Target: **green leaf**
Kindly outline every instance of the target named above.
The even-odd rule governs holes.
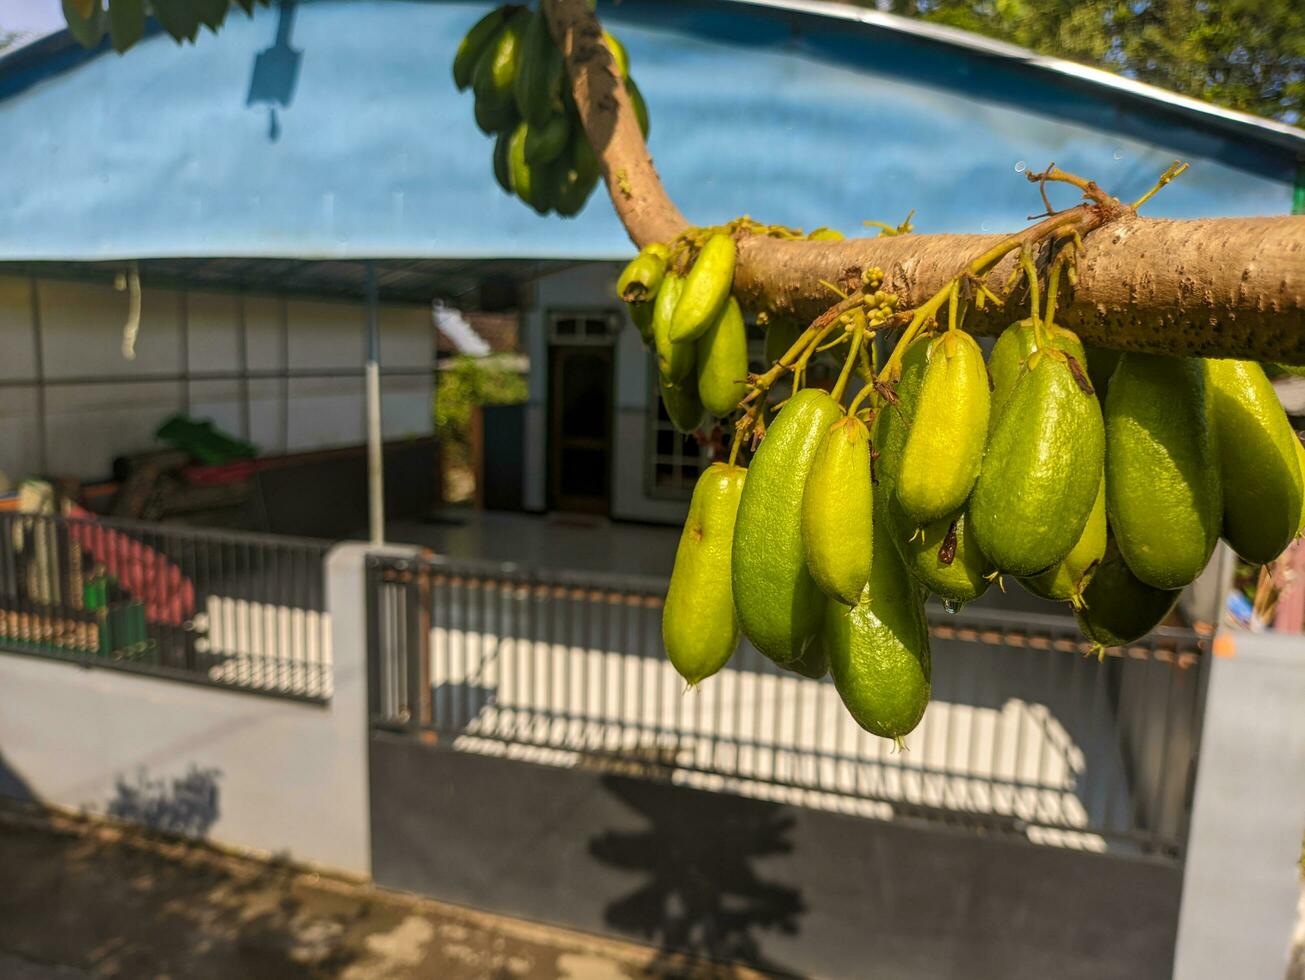
[[[100,43],[105,31],[106,21],[105,14],[98,0],[89,4],[82,0],[62,0],[62,9],[70,32],[75,40],[84,47],[92,47]],[[82,10],[89,8],[89,16],[84,16]]]
[[[200,24],[197,6],[190,0],[152,0],[153,12],[155,17],[166,32],[175,40],[179,42],[185,40],[194,41]]]
[[[125,52],[141,38],[143,34],[145,19],[144,0],[110,0],[108,15],[110,33],[113,47],[119,53]]]

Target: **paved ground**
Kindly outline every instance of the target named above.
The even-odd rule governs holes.
[[[492,978],[506,980],[615,980],[643,977],[753,977],[756,973],[670,958],[652,949],[454,907],[221,853],[203,846],[150,839],[99,824],[0,809],[0,976],[8,980],[86,980],[90,978],[253,980],[407,980]]]

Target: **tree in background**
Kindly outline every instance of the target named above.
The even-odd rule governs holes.
[[[1298,124],[1305,118],[1305,5],[1298,0],[1153,0],[937,0],[857,0],[862,4],[959,28],[1030,48],[1041,53],[1088,64],[1237,110]]]
[[[475,476],[471,467],[471,415],[477,406],[523,403],[527,397],[527,383],[519,372],[506,365],[499,358],[458,356],[442,369],[437,380],[433,409],[434,428],[442,449],[445,499],[451,502],[465,501],[474,494]]]

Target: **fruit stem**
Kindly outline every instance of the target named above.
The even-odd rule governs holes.
[[[1148,201],[1164,187],[1174,179],[1190,168],[1188,163],[1175,161],[1161,176],[1153,187],[1139,199],[1132,203],[1131,208],[1135,211]]]
[[[1031,251],[1026,244],[1020,251],[1019,264],[1028,283],[1031,313],[1034,329],[1035,345],[1038,350],[1044,349],[1046,345],[1046,338],[1040,314],[1041,308],[1039,279],[1037,270],[1033,260]]]
[[[857,394],[848,408],[847,413],[849,415],[855,414],[861,403],[874,392],[876,386],[872,383],[867,383]]]
[[[852,312],[853,322],[850,329],[851,335],[851,347],[837,380],[830,394],[835,402],[841,402],[844,393],[853,367],[856,362],[860,351],[865,329],[865,316],[863,310],[857,309]]]
[[[907,347],[920,332],[924,323],[933,316],[949,297],[959,281],[958,277],[951,280],[930,298],[927,302],[916,309],[913,316],[879,375],[878,381],[894,380],[900,370],[900,363]]]
[[[1045,329],[1049,335],[1054,325],[1054,320],[1057,304],[1059,282],[1062,270],[1066,264],[1066,253],[1063,249],[1057,255],[1048,274],[1046,301],[1044,323]]]

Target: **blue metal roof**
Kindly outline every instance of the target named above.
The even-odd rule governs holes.
[[[316,0],[299,4],[287,44],[302,53],[296,74],[265,75],[250,92],[256,58],[277,45],[278,9],[230,18],[218,36],[204,33],[192,48],[155,32],[122,57],[104,49],[84,53],[61,34],[0,60],[0,259],[69,260],[188,256],[613,258],[630,253],[629,241],[600,193],[577,219],[540,218],[498,190],[490,169],[492,143],[473,126],[470,95],[455,92],[448,71],[456,41],[490,4],[424,0]],[[988,42],[965,43],[830,4],[683,0],[627,0],[599,11],[624,42],[654,118],[650,146],[669,191],[692,221],[711,224],[746,212],[761,220],[810,227],[825,224],[858,234],[862,217],[897,222],[914,206],[917,231],[999,230],[1020,226],[1040,206],[1018,170],[1050,163],[1094,177],[1122,198],[1141,193],[1175,157],[1191,161],[1193,169],[1147,206],[1149,214],[1176,217],[1286,213],[1302,141],[1290,127],[1248,124],[1229,113],[1204,115],[1184,103],[1094,81]]]

